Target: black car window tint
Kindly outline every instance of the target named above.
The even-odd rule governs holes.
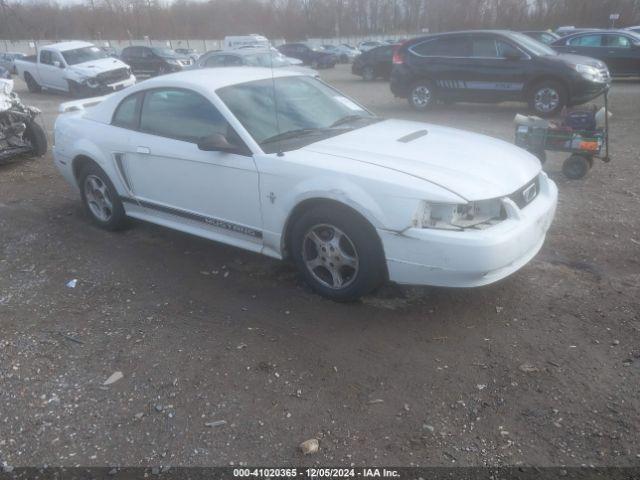
[[[602,46],[602,35],[595,35],[585,35],[577,37],[570,39],[568,43],[572,46],[593,47],[598,47]]]
[[[160,89],[146,92],[143,102],[140,125],[141,130],[148,133],[194,143],[215,133],[219,133],[226,136],[230,127],[222,115],[210,102],[200,95],[189,90],[173,89]]]
[[[522,55],[522,52],[512,45],[511,44],[501,40],[496,40],[496,44],[499,58],[516,57]]]
[[[226,55],[214,55],[216,56],[212,56],[206,60],[205,65],[207,67],[214,67],[223,66],[225,63],[225,59]]]
[[[233,55],[228,55],[226,59],[225,64],[227,66],[239,66],[243,65],[243,62],[241,58],[237,56]]]
[[[477,37],[473,38],[472,45],[472,57],[491,58],[498,58],[498,53],[495,39],[488,37]]]
[[[630,40],[626,37],[622,35],[605,35],[604,38],[606,47],[619,48],[630,48],[631,44]]]
[[[459,37],[448,36],[426,41],[413,47],[412,50],[419,55],[425,56],[456,57],[468,57],[471,53],[471,47],[469,39],[466,37],[459,36]]]

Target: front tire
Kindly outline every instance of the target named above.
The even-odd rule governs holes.
[[[568,178],[574,180],[578,180],[584,178],[592,166],[593,159],[592,158],[577,154],[573,154],[564,161],[562,167],[563,174]]]
[[[42,127],[36,121],[30,121],[27,125],[24,135],[30,143],[32,147],[32,150],[29,154],[30,157],[41,157],[47,152],[48,144],[46,134]]]
[[[430,81],[420,81],[413,84],[409,92],[408,101],[412,108],[417,111],[425,111],[430,110],[437,101],[434,88]]]
[[[305,280],[316,292],[325,297],[337,301],[352,301],[375,290],[383,283],[386,277],[384,254],[375,229],[363,218],[345,208],[320,206],[305,212],[294,224],[291,233],[291,241],[292,254],[297,267]]]
[[[566,88],[560,82],[550,80],[540,82],[532,87],[529,94],[529,104],[534,113],[542,117],[551,117],[559,114],[567,103],[567,95]]]
[[[79,183],[81,194],[83,204],[93,223],[99,227],[109,231],[113,231],[121,229],[126,225],[126,216],[123,205],[115,188],[107,175],[100,167],[93,163],[89,163],[82,170],[79,177]]]

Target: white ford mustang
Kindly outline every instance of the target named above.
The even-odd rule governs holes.
[[[290,71],[246,68],[182,72],[158,77],[103,98],[64,103],[55,126],[54,162],[66,179],[77,188],[93,222],[106,229],[122,228],[127,215],[277,258],[292,257],[307,282],[320,294],[338,300],[351,300],[371,291],[388,279],[399,283],[461,287],[481,286],[502,279],[525,265],[540,249],[555,212],[558,191],[534,156],[508,143],[480,135],[418,122],[381,119],[320,80]]]

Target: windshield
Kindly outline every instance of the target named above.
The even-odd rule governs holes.
[[[177,56],[176,52],[168,48],[151,48],[152,52],[157,55],[161,57],[165,57],[172,58],[177,57]]]
[[[517,32],[510,33],[510,37],[517,41],[518,43],[532,53],[539,56],[552,56],[559,54],[549,46],[530,37],[524,34]]]
[[[292,76],[248,82],[218,89],[217,94],[254,139],[266,153],[274,153],[279,150],[289,150],[301,147],[324,138],[337,135],[351,129],[363,126],[377,118],[357,104],[329,86],[314,78],[306,76]],[[281,142],[273,141],[278,138],[283,138]]]
[[[86,47],[64,51],[61,53],[67,65],[74,65],[99,59],[108,57],[102,50],[94,46],[90,47]]]
[[[274,67],[281,67],[290,66],[290,62],[286,60],[284,56],[274,54],[266,53],[260,53],[246,56],[247,63],[252,66],[267,67],[267,68]]]

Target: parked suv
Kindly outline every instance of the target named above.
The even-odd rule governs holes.
[[[426,110],[439,100],[446,102],[459,101],[485,102],[526,101],[535,113],[542,116],[556,115],[565,105],[578,105],[593,99],[605,91],[610,83],[609,71],[604,63],[595,59],[581,56],[560,54],[549,47],[520,33],[507,31],[467,31],[426,36],[403,43],[394,53],[391,90],[395,96],[406,98],[416,110]]]
[[[386,45],[373,48],[356,57],[352,66],[352,74],[362,76],[364,80],[371,81],[381,77],[387,79],[390,77],[392,66],[392,61],[394,45]]]
[[[289,43],[277,47],[278,49],[283,55],[301,60],[306,65],[310,65],[313,69],[324,68],[333,68],[338,60],[337,56],[327,52],[321,48],[308,45],[304,43]]]
[[[133,72],[137,75],[147,75],[154,76],[179,71],[193,64],[193,60],[187,56],[181,55],[172,50],[167,48],[143,46],[131,46],[123,49],[121,55],[121,60],[130,66]]]

